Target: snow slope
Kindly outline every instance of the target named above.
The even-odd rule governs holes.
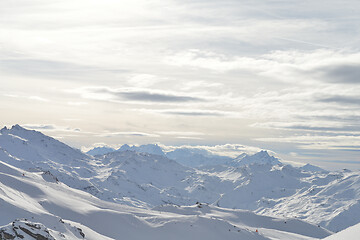
[[[282,164],[275,158],[263,151],[251,156],[244,154],[234,162],[224,165],[215,165],[196,168],[186,167],[164,156],[130,151],[117,151],[95,157],[89,156],[58,141],[35,131],[29,131],[17,125],[10,129],[1,129],[0,134],[0,160],[27,171],[44,172],[42,178],[54,182],[60,181],[73,188],[85,191],[103,200],[149,209],[163,204],[192,205],[199,201],[221,207],[239,209],[245,209],[270,216],[299,218],[322,226],[334,231],[339,231],[359,222],[360,208],[360,173],[347,171],[333,172],[313,172]]]
[[[337,232],[355,224],[359,223],[360,205],[360,172],[352,172],[344,171],[340,172],[314,175],[302,179],[306,185],[311,185],[311,187],[306,187],[296,191],[296,193],[284,199],[272,208],[265,209],[257,212],[264,214],[275,215],[287,214],[287,216],[298,217],[306,220],[310,222],[317,223],[333,231]]]
[[[260,216],[247,211],[232,210],[199,204],[187,207],[165,206],[150,210],[135,208],[103,201],[87,193],[73,189],[60,182],[45,180],[42,172],[25,172],[0,161],[0,227],[0,236],[19,236],[14,239],[22,239],[19,235],[24,236],[28,239],[147,239],[219,239],[223,238],[228,239],[314,239],[329,236],[330,232],[324,229],[296,219],[284,219]]]
[[[324,239],[325,240],[355,240],[359,239],[360,233],[360,224],[356,224],[358,225],[352,226],[338,233],[332,235]]]

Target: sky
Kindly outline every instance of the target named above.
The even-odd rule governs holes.
[[[170,146],[201,145],[213,148],[246,151],[257,149],[268,149],[287,162],[297,164],[310,163],[330,169],[360,169],[360,2],[356,0],[303,0],[206,0],[133,0],[129,1],[69,0],[0,0],[0,125],[10,126],[17,123],[25,127],[41,131],[77,148],[104,145],[115,147],[125,143],[132,144],[158,143]]]

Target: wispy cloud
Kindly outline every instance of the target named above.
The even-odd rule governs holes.
[[[205,134],[201,132],[197,132],[181,131],[158,131],[160,132],[156,132],[162,136],[167,136],[172,137],[177,139],[181,139],[198,140],[204,140],[204,137],[208,134]]]
[[[269,142],[292,143],[297,143],[300,149],[323,150],[331,149],[340,150],[356,150],[360,145],[360,135],[356,136],[342,135],[333,136],[325,135],[320,135],[309,134],[305,135],[284,137],[262,138],[255,139],[259,141]]]
[[[164,150],[165,152],[172,151],[176,149],[187,148],[200,149],[209,151],[211,153],[216,154],[221,156],[236,157],[243,153],[252,154],[256,153],[262,150],[261,148],[250,146],[239,144],[232,144],[214,145],[210,146],[202,145],[189,145],[173,146],[160,144],[160,145]],[[272,153],[274,152],[270,151],[268,151]]]
[[[225,112],[218,111],[214,111],[208,110],[209,111],[203,110],[160,110],[162,111],[157,111],[163,114],[172,115],[192,116],[217,116],[217,117],[221,116],[225,116]]]
[[[133,109],[136,111],[150,113],[162,114],[169,115],[195,117],[232,117],[236,118],[242,116],[238,114],[239,113],[228,111],[215,110],[195,109],[184,109],[178,108],[180,109]]]
[[[69,105],[74,106],[81,106],[89,104],[86,102],[73,102],[71,101],[66,103]]]
[[[169,56],[164,59],[164,63],[184,67],[203,68],[219,72],[236,71],[240,71],[250,72],[255,76],[271,77],[280,81],[293,82],[295,78],[301,80],[301,83],[313,83],[318,81],[338,83],[360,83],[358,79],[359,73],[359,69],[360,53],[329,49],[320,49],[312,51],[300,51],[296,50],[274,51],[255,57],[227,55],[217,53],[198,49],[191,49]]]
[[[336,64],[338,65],[331,66],[321,69],[325,78],[330,82],[336,83],[355,84],[360,84],[360,65],[355,62],[360,60],[360,56],[359,58],[352,62],[346,64],[346,61],[344,64],[340,63]]]
[[[38,96],[29,96],[25,95],[11,94],[3,94],[3,96],[7,97],[16,98],[20,98],[24,99],[37,101],[42,102],[49,102],[49,100],[45,98]]]
[[[201,132],[197,132],[181,131],[158,131],[160,132],[156,132],[162,135],[170,135],[177,136],[181,135],[192,136],[200,136],[205,135],[205,134]]]
[[[75,92],[79,93],[83,98],[88,99],[99,100],[113,102],[133,102],[156,103],[168,103],[166,104],[177,103],[200,102],[205,101],[205,99],[199,97],[186,95],[187,94],[178,93],[170,91],[145,89],[133,88],[127,88],[111,89],[107,87],[87,87],[75,90],[71,90],[70,92]]]
[[[179,139],[183,139],[196,140],[203,140],[204,138],[199,137],[185,136],[179,136],[175,138]]]
[[[348,0],[346,4],[336,0],[320,1],[223,1],[219,0],[169,1],[105,1],[67,0],[51,2],[44,0],[28,0],[15,5],[9,0],[4,0],[4,8],[0,8],[0,73],[2,81],[0,105],[3,113],[2,122],[19,122],[19,117],[25,122],[42,122],[51,115],[56,126],[43,126],[43,130],[54,133],[57,128],[68,142],[75,142],[70,137],[77,124],[81,124],[84,137],[80,140],[89,145],[98,140],[99,134],[86,135],[84,129],[94,132],[105,132],[107,127],[122,124],[129,127],[114,131],[122,134],[105,140],[114,144],[125,138],[131,142],[147,141],[146,136],[160,135],[155,140],[162,141],[185,142],[175,137],[204,138],[204,142],[235,142],[252,143],[254,139],[288,138],[286,144],[287,152],[296,152],[298,146],[319,148],[316,144],[300,142],[295,137],[310,135],[339,137],[336,146],[351,146],[350,141],[358,133],[360,89],[359,79],[360,59],[359,43],[360,35],[358,28],[360,21],[354,10],[360,7],[360,1]],[[277,144],[267,141],[259,144],[281,149],[282,143]],[[184,134],[174,134],[180,129],[187,132],[198,131],[206,135]],[[66,121],[72,128],[62,127],[64,119],[82,119],[78,122]],[[333,141],[330,137],[327,144],[324,136],[321,146],[334,146]],[[172,135],[159,132],[163,130],[173,131]],[[314,149],[312,157],[318,153]],[[98,87],[83,87],[91,85]]]
[[[265,128],[269,128],[287,130],[295,130],[315,132],[320,132],[330,134],[330,133],[339,134],[360,134],[360,124],[354,125],[350,125],[345,122],[336,121],[338,122],[330,121],[325,121],[314,120],[309,122],[304,121],[302,122],[271,122],[259,123],[255,123],[250,126],[254,127]]]
[[[76,79],[79,80],[79,76],[91,72],[99,71],[99,68],[87,66],[82,65],[68,61],[59,61],[43,59],[16,58],[18,59],[0,59],[0,71],[23,76],[34,76],[49,79],[74,80]]]
[[[96,136],[103,137],[113,137],[118,136],[141,137],[150,137],[155,138],[161,136],[157,134],[148,133],[144,132],[129,132],[125,131],[123,132],[107,132],[99,134]]]
[[[22,124],[21,126],[25,127],[25,128],[37,130],[44,131],[49,131],[66,132],[80,132],[82,131],[78,128],[73,128],[64,126],[60,126],[53,124]]]
[[[319,99],[320,102],[330,103],[345,104],[345,106],[353,105],[358,106],[360,106],[360,95],[356,96],[351,96],[333,95],[335,96],[330,96],[322,98]],[[357,81],[360,81],[360,80],[357,79]]]

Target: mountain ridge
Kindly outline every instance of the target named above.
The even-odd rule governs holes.
[[[359,205],[357,199],[360,199],[360,181],[358,181],[359,172],[312,172],[279,163],[265,151],[261,152],[261,156],[270,157],[270,161],[261,161],[238,166],[215,165],[198,168],[186,167],[164,156],[128,151],[118,151],[95,157],[88,156],[52,138],[36,132],[17,128],[12,132],[5,128],[0,136],[0,160],[20,168],[25,171],[44,172],[50,172],[46,177],[49,181],[56,182],[55,178],[71,187],[87,192],[103,200],[149,209],[163,204],[190,205],[201,202],[215,206],[246,209],[270,216],[291,216],[325,226],[334,231],[338,231],[357,223],[354,214],[360,213]],[[244,154],[241,160],[247,157]],[[29,158],[25,158],[29,152]],[[302,209],[308,209],[305,213]]]
[[[163,206],[152,210],[136,208],[103,201],[87,193],[69,187],[64,184],[45,181],[39,172],[27,172],[0,161],[0,238],[17,240],[24,239],[58,240],[63,239],[76,240],[81,239],[98,240],[123,239],[169,239],[180,240],[185,238],[193,240],[201,238],[215,240],[221,237],[232,240],[241,238],[251,240],[272,240],[274,235],[281,239],[315,239],[329,236],[331,232],[300,220],[261,216],[248,211],[227,209],[199,204],[185,207],[171,206]],[[171,210],[178,208],[178,212]]]

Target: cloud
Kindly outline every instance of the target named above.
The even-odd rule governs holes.
[[[292,143],[292,144],[296,143],[300,149],[323,150],[353,150],[360,146],[360,135],[356,136],[342,135],[328,136],[330,135],[322,135],[306,134],[308,135],[288,136],[282,137],[260,138],[255,139],[258,141],[268,142],[287,143]]]
[[[356,51],[350,52],[339,50],[321,48],[310,51],[292,50],[281,50],[273,51],[260,55],[254,57],[225,54],[197,49],[191,49],[184,51],[175,53],[164,58],[164,63],[181,67],[186,67],[206,69],[222,73],[232,71],[239,71],[248,73],[253,75],[253,77],[259,76],[274,80],[293,83],[296,79],[300,81],[296,84],[319,82],[352,84],[360,83],[359,77],[360,75],[360,52]]]
[[[67,102],[68,105],[75,106],[81,106],[86,105],[89,103],[85,102]]]
[[[65,80],[69,77],[74,76],[92,71],[97,70],[97,68],[86,66],[81,65],[69,62],[61,61],[50,60],[40,59],[29,59],[19,58],[17,59],[0,59],[0,70],[11,73],[20,75],[29,76],[44,77],[48,77]],[[73,77],[69,80],[74,79]]]
[[[21,124],[22,127],[35,130],[46,131],[63,132],[75,132],[79,133],[82,131],[78,128],[73,128],[65,126],[60,126],[53,124]]]
[[[52,130],[56,129],[55,125],[51,125],[37,124],[23,124],[22,126],[26,128],[40,130]]]
[[[214,110],[194,109],[133,109],[136,111],[144,112],[148,113],[152,113],[170,115],[180,116],[197,117],[231,117],[235,118],[240,117],[240,114],[239,114],[235,112],[228,111]]]
[[[151,74],[132,74],[127,81],[131,86],[142,88],[147,88],[152,86],[155,85],[153,84],[166,80],[159,77]]]
[[[105,87],[87,87],[82,89],[72,90],[69,92],[76,92],[80,93],[83,98],[90,99],[107,101],[112,102],[132,102],[155,103],[168,103],[166,104],[177,103],[200,102],[207,101],[204,99],[199,97],[195,97],[179,93],[169,91],[159,90],[142,89],[136,88],[124,88],[112,89]]]
[[[166,152],[172,151],[176,149],[186,148],[195,149],[201,149],[217,155],[224,156],[233,157],[233,158],[238,156],[243,153],[252,154],[254,154],[262,150],[261,148],[239,144],[231,144],[215,145],[211,146],[201,145],[191,145],[171,146],[167,145],[159,144],[164,150]],[[270,151],[268,152],[270,152],[274,154],[274,152]]]
[[[189,136],[200,136],[205,135],[205,134],[201,132],[179,131],[158,131],[160,132],[156,132],[162,135],[170,135],[177,136],[181,135],[180,136],[184,135]]]
[[[17,98],[22,98],[24,99],[37,101],[44,102],[49,102],[49,100],[45,98],[38,96],[28,96],[24,95],[12,94],[4,94],[2,95],[6,97]]]
[[[242,132],[230,141],[252,142],[252,138],[314,134],[341,135],[346,136],[357,133],[359,118],[358,103],[360,98],[359,71],[360,60],[359,43],[359,18],[354,11],[360,6],[360,1],[350,0],[345,4],[339,1],[223,1],[219,0],[171,1],[106,1],[64,0],[50,3],[44,0],[30,1],[21,0],[21,4],[11,4],[11,0],[4,0],[4,8],[0,8],[0,71],[3,93],[10,94],[14,91],[21,101],[0,96],[4,122],[17,122],[16,118],[38,120],[47,119],[50,113],[60,127],[63,118],[80,118],[83,126],[94,131],[104,131],[107,126],[130,122],[139,132],[128,132],[127,139],[143,136],[154,133],[165,139],[180,137],[199,137],[225,142],[237,132]],[[171,129],[177,120],[185,125],[183,129],[189,132],[194,129],[207,135],[166,135],[157,132],[161,129]],[[88,107],[75,110],[65,104],[82,106],[83,102],[89,102]],[[70,97],[60,89],[76,89],[75,96]],[[32,109],[33,102],[42,103],[50,99],[52,104],[42,104],[40,108]],[[89,83],[107,87],[79,88]],[[260,125],[248,126],[255,122],[266,124],[269,129],[262,129]],[[137,111],[132,104],[145,109],[140,111],[155,114],[147,115]],[[92,139],[87,137],[81,140],[88,143],[98,137],[95,133]],[[289,145],[289,152],[299,144],[295,141]],[[99,125],[85,123],[90,118]],[[347,141],[344,137],[342,146],[347,146]],[[141,130],[138,126],[146,126],[146,130]]]
[[[179,136],[175,138],[179,139],[183,139],[196,140],[203,140],[204,138],[197,137],[185,136]]]
[[[326,68],[322,70],[325,77],[329,82],[338,83],[360,84],[360,64],[343,64],[339,63],[339,65],[331,66]]]
[[[305,122],[271,122],[259,123],[255,123],[250,126],[254,127],[267,128],[279,129],[296,130],[316,132],[321,132],[329,134],[329,133],[344,134],[353,134],[360,133],[360,124],[354,125],[349,125],[349,123],[338,121],[318,121],[314,120],[309,122],[303,121]]]
[[[336,96],[331,96],[318,99],[318,101],[328,103],[335,103],[347,106],[351,105],[360,106],[360,95],[356,96],[348,96],[334,95]],[[360,78],[358,78],[359,80],[356,80],[360,83]],[[360,77],[360,75],[358,76]]]
[[[214,71],[223,72],[239,69],[253,69],[259,62],[265,63],[265,61],[257,60],[252,58],[246,57],[230,57],[223,54],[207,51],[196,49],[190,49],[190,50],[182,52],[177,53],[171,56],[164,57],[164,63],[181,67],[186,66],[194,67],[199,68],[209,69]]]
[[[177,139],[181,139],[198,140],[203,140],[204,138],[198,136],[205,136],[206,134],[200,132],[182,131],[159,131],[157,133],[163,136],[172,136],[176,138]]]
[[[173,115],[192,116],[213,116],[218,117],[225,116],[225,113],[220,111],[216,111],[196,110],[164,110],[160,111],[162,114]]]
[[[110,148],[117,149],[122,146],[117,144],[112,145],[106,144],[108,143],[100,142],[95,142],[97,143],[93,143],[89,146],[82,146],[80,147],[81,151],[85,153],[95,148],[99,147],[102,148],[100,147],[105,147]]]
[[[142,137],[160,137],[160,135],[156,134],[147,133],[143,132],[139,132],[133,131],[135,132],[129,132],[125,131],[123,132],[107,132],[99,134],[96,136],[103,137],[107,137],[124,136]]]

